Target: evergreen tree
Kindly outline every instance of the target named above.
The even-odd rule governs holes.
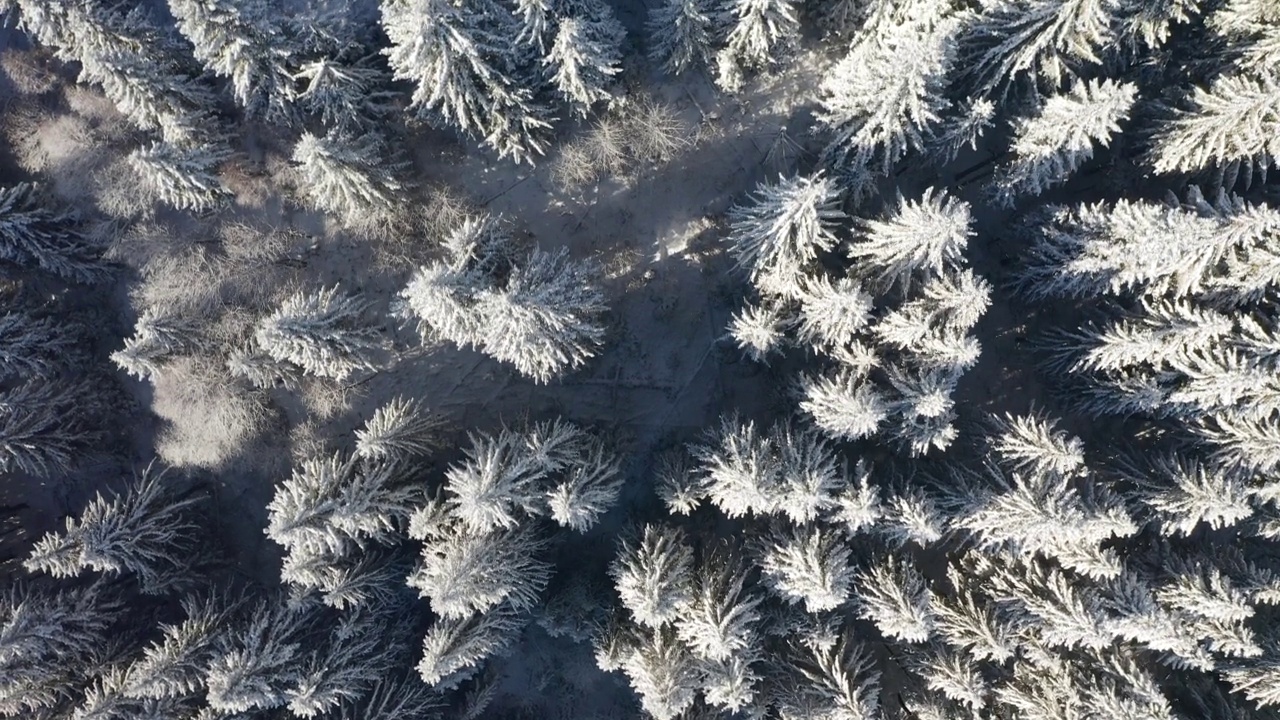
[[[861,32],[844,59],[835,66],[820,85],[818,123],[834,134],[825,154],[838,164],[857,170],[869,170],[875,165],[883,175],[908,151],[922,149],[949,104],[943,92],[955,53],[954,44],[960,24],[947,3],[916,0],[882,6],[895,8]]]
[[[835,609],[848,598],[854,572],[849,563],[850,550],[835,533],[821,526],[809,525],[775,530],[762,541],[759,553],[764,582],[776,595],[791,605],[803,601],[806,611],[815,614]]]
[[[370,304],[358,297],[343,295],[338,285],[313,292],[298,292],[291,296],[275,312],[259,321],[255,334],[255,340],[259,347],[278,361],[294,363],[309,373],[341,380],[360,370],[374,370],[373,355],[382,345],[378,329],[367,325],[366,315]]]
[[[550,517],[560,525],[578,532],[585,532],[597,523],[600,517],[614,505],[625,481],[621,474],[618,459],[606,450],[601,443],[594,443],[583,464],[568,469],[564,478],[547,491],[546,496]]]
[[[302,658],[300,640],[309,617],[303,609],[296,610],[279,600],[261,600],[255,607],[246,624],[222,635],[210,661],[206,676],[207,702],[212,709],[226,713],[241,713],[255,709],[268,710],[286,705],[288,701],[288,690],[301,680],[300,662]]]
[[[662,65],[663,69],[670,74],[679,74],[693,68],[710,66],[713,46],[718,27],[717,9],[712,0],[664,0],[661,4],[649,10],[646,28],[648,35],[649,46],[648,53],[651,60]]]
[[[89,426],[87,415],[97,409],[93,398],[84,386],[64,383],[49,383],[32,380],[0,393],[0,469],[25,473],[37,477],[48,477],[69,471],[79,453],[99,437],[100,433]]]
[[[722,416],[719,429],[705,433],[705,442],[689,447],[693,457],[698,460],[707,497],[723,514],[732,519],[748,515],[763,516],[776,512],[780,491],[780,474],[777,441],[771,434],[758,431],[752,422],[743,422],[735,415]]]
[[[621,542],[619,553],[609,568],[617,593],[635,621],[656,631],[681,617],[694,599],[691,583],[693,568],[693,553],[679,530],[646,524],[639,539],[625,539]]]
[[[675,626],[678,637],[697,657],[707,661],[722,662],[749,656],[756,651],[758,640],[756,626],[761,618],[758,609],[760,598],[752,596],[746,589],[747,574],[739,559],[728,553],[722,552],[704,558],[699,565],[693,598],[687,611],[675,618]]]
[[[554,11],[555,3],[551,0],[515,0],[515,6],[514,10],[521,22],[522,28],[517,41],[529,44],[537,48],[539,52],[545,51],[547,39],[550,35],[554,25],[555,15]]]
[[[795,0],[730,0],[725,13],[728,18],[729,30],[718,60],[720,72],[717,82],[722,88],[734,92],[741,86],[735,75],[743,69],[751,70],[767,68],[774,62],[780,51],[786,50],[798,40],[800,28]]]
[[[360,700],[393,669],[398,656],[406,649],[395,637],[390,616],[385,615],[356,613],[345,615],[334,629],[325,647],[310,653],[298,684],[287,691],[289,710],[297,717],[311,718],[328,713],[340,706]]]
[[[326,125],[346,134],[374,128],[394,110],[395,93],[388,89],[389,75],[377,64],[377,55],[365,55],[349,61],[341,57],[324,57],[302,64],[293,76],[295,80],[306,81],[306,87],[298,95],[297,101],[301,108],[320,119]]]
[[[786,342],[785,332],[791,324],[791,319],[786,316],[786,310],[781,304],[767,302],[760,304],[747,304],[736,312],[730,322],[728,335],[735,343],[745,356],[755,362],[767,363],[768,357],[781,349]]]
[[[153,309],[148,309],[140,316],[135,324],[133,336],[126,338],[123,349],[111,353],[111,359],[119,368],[141,380],[149,379],[160,374],[162,361],[174,355],[199,346],[193,330],[177,318],[164,316]]]
[[[891,410],[890,402],[876,387],[856,373],[843,372],[830,377],[804,378],[801,383],[802,400],[799,407],[825,432],[835,438],[851,440],[860,439],[875,434],[888,417]]]
[[[979,600],[972,591],[961,590],[951,597],[932,594],[929,605],[932,613],[933,628],[941,639],[952,648],[965,652],[976,661],[988,661],[1003,663],[1014,657],[1017,651],[1018,641],[1015,628],[994,605]]]
[[[826,275],[806,281],[801,299],[798,332],[799,338],[819,348],[839,348],[853,341],[859,331],[863,330],[870,321],[873,308],[873,301],[852,278],[843,278],[833,283]]]
[[[1280,87],[1274,74],[1263,73],[1256,76],[1245,74],[1230,74],[1219,77],[1207,88],[1196,88],[1191,95],[1192,109],[1181,112],[1157,131],[1149,163],[1160,173],[1191,173],[1215,165],[1220,167],[1237,162],[1257,165],[1263,168],[1280,163]]]
[[[1214,530],[1234,526],[1254,515],[1254,508],[1250,500],[1249,473],[1233,466],[1223,467],[1181,454],[1170,454],[1153,457],[1148,468],[1127,467],[1124,478],[1135,486],[1138,499],[1151,510],[1158,522],[1161,534],[1168,536],[1190,536],[1203,524]]]
[[[406,164],[389,159],[383,139],[377,133],[363,132],[357,136],[334,130],[321,137],[305,132],[294,147],[292,159],[298,168],[302,188],[313,206],[322,211],[334,214],[348,223],[360,225],[362,220],[373,223],[384,222],[399,209],[405,185],[398,178]]]
[[[50,273],[72,282],[92,283],[104,280],[110,273],[101,258],[101,251],[77,231],[78,215],[73,211],[59,211],[48,208],[36,185],[21,183],[12,187],[0,189],[0,260]]]
[[[983,0],[976,14],[966,22],[958,67],[963,67],[968,78],[980,92],[987,94],[1004,91],[1016,80],[1022,79],[1056,89],[1083,68],[1101,65],[1116,40],[1114,25],[1121,4],[1110,0]]]
[[[698,670],[694,658],[676,637],[671,628],[655,628],[646,634],[625,662],[623,668],[630,680],[632,688],[640,695],[642,708],[657,720],[672,720],[691,707],[696,700],[698,687]]]
[[[1011,205],[1017,195],[1027,194],[1037,195],[1067,179],[1079,166],[1093,157],[1095,143],[1105,148],[1113,135],[1119,132],[1121,122],[1127,118],[1136,98],[1137,88],[1133,84],[1091,80],[1076,82],[1068,92],[1049,97],[1034,116],[1019,119],[1014,122],[1013,162],[999,173],[994,190],[998,199],[1005,205]]]
[[[516,611],[526,611],[535,608],[551,576],[551,566],[537,557],[546,544],[526,527],[479,534],[456,532],[444,538],[428,541],[423,547],[421,563],[408,579],[409,585],[418,589],[421,596],[429,598],[432,610],[437,616],[462,620],[473,613],[484,613],[503,604]]]
[[[900,285],[910,287],[914,278],[940,273],[958,266],[972,233],[970,208],[966,203],[930,188],[925,191],[920,201],[909,201],[900,197],[892,214],[886,219],[861,221],[863,236],[848,246],[848,254],[858,265],[858,271],[880,286]]]
[[[155,200],[180,210],[202,213],[218,209],[231,202],[231,192],[222,184],[216,173],[216,167],[230,155],[224,148],[212,145],[191,147],[162,142],[138,148],[129,154],[128,161],[137,176],[142,189]]]
[[[427,411],[421,402],[397,396],[377,409],[361,429],[356,430],[356,456],[371,461],[401,461],[417,457],[425,457],[439,445],[438,436],[443,424],[442,418]]]
[[[556,376],[581,367],[596,354],[603,341],[605,330],[598,318],[606,310],[603,294],[593,282],[600,269],[592,262],[569,260],[567,249],[562,248],[557,252],[533,251],[522,265],[513,270],[504,288],[483,293],[478,298],[476,310],[485,320],[481,350],[499,361],[512,364],[518,371],[540,383],[548,383]]]
[[[392,43],[386,51],[395,79],[417,83],[411,102],[420,117],[439,116],[463,132],[481,137],[501,157],[527,163],[543,153],[550,128],[549,112],[536,101],[511,40],[521,35],[515,16],[492,0],[456,5],[448,0],[384,0],[381,4],[383,28]]]
[[[824,250],[830,250],[837,242],[834,231],[845,215],[838,209],[840,191],[833,180],[818,174],[812,177],[800,176],[780,180],[777,184],[761,184],[747,204],[730,209],[730,252],[739,268],[747,272],[753,284],[764,294],[796,299],[801,295],[800,278]]]
[[[42,317],[29,312],[13,311],[0,316],[0,337],[5,341],[0,346],[0,379],[40,377],[50,377],[67,364],[68,359],[75,357],[81,329],[78,325],[63,321],[57,322],[51,317]]]
[[[475,675],[484,661],[504,651],[514,643],[523,626],[516,612],[500,607],[485,613],[478,613],[459,619],[439,617],[431,627],[424,640],[423,656],[417,667],[423,682],[438,690],[449,690]]]
[[[883,636],[909,643],[926,643],[935,634],[935,620],[931,600],[922,575],[912,566],[891,555],[872,563],[871,567],[858,575],[855,591],[860,616],[873,622]]]
[[[249,115],[273,119],[292,120],[297,92],[287,64],[292,48],[280,25],[272,16],[272,8],[261,0],[234,2],[227,0],[169,0],[168,5],[180,32],[191,42],[196,58],[215,74],[228,79],[235,99]]]
[[[83,510],[79,518],[67,518],[65,532],[48,534],[36,544],[23,566],[30,572],[45,572],[57,577],[75,577],[86,569],[111,574],[129,573],[137,575],[143,591],[150,594],[163,593],[189,580],[185,576],[196,550],[197,525],[193,522],[192,507],[202,500],[199,496],[177,494],[161,472],[153,472],[148,467],[127,490],[108,501],[101,493]]]
[[[880,701],[879,672],[873,670],[872,658],[866,648],[852,640],[851,633],[844,631],[824,642],[804,642],[796,644],[789,659],[787,683],[783,686],[778,704],[783,716],[796,718],[839,717],[851,720],[872,720],[880,715]]]
[[[553,42],[543,62],[552,73],[551,80],[555,88],[568,103],[575,114],[585,117],[594,104],[611,100],[612,96],[609,90],[613,77],[621,71],[621,45],[627,35],[610,8],[602,2],[589,2],[578,0],[578,12],[560,19]]]
[[[123,693],[129,697],[162,699],[186,697],[203,689],[209,664],[224,632],[228,631],[242,605],[242,600],[213,594],[201,597],[192,595],[184,596],[180,601],[186,618],[176,625],[162,625],[163,638],[153,642],[129,666]]]

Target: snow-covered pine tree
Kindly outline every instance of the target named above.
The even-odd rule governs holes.
[[[197,146],[179,145],[167,142],[159,142],[138,148],[128,155],[129,165],[137,175],[142,191],[157,201],[180,210],[202,213],[218,209],[230,202],[232,194],[222,183],[216,172],[216,167],[229,157],[229,150],[218,145],[205,144]]]
[[[972,236],[970,207],[966,202],[950,197],[946,192],[928,188],[917,202],[900,197],[891,215],[884,219],[860,221],[863,235],[847,246],[848,256],[857,263],[856,270],[879,287],[901,286],[911,288],[914,279],[922,279],[960,266],[968,240]]]
[[[287,65],[291,52],[290,44],[271,6],[262,0],[168,0],[168,6],[180,32],[191,42],[196,58],[215,74],[228,79],[236,101],[250,115],[269,119],[291,121],[296,113],[294,106],[297,92]]]
[[[66,702],[66,690],[82,682],[86,661],[101,652],[124,609],[124,601],[100,583],[54,591],[38,590],[33,585],[13,584],[0,593],[0,716],[39,716]]]
[[[337,623],[324,647],[312,651],[304,662],[300,680],[286,692],[290,712],[296,717],[311,718],[330,713],[340,706],[349,705],[363,698],[394,669],[397,661],[407,649],[394,632],[393,622],[386,612],[348,613]]]
[[[48,477],[70,470],[78,454],[99,437],[100,433],[87,424],[87,414],[97,409],[93,395],[83,385],[32,380],[0,393],[0,469],[19,472],[38,477]]]
[[[724,548],[703,557],[698,566],[692,599],[685,612],[676,617],[675,626],[678,637],[698,657],[706,661],[721,662],[737,657],[751,657],[758,649],[757,625],[760,619],[758,609],[761,599],[746,589],[747,568],[734,553]]]
[[[500,607],[485,613],[478,613],[460,619],[438,618],[428,631],[423,643],[423,656],[417,667],[423,682],[439,691],[451,690],[477,674],[486,660],[505,651],[517,640],[524,625],[519,614],[505,607]]]
[[[976,13],[966,19],[957,60],[969,81],[980,94],[1003,94],[1015,80],[1024,80],[1054,91],[1082,68],[1100,65],[1116,44],[1115,28],[1122,4],[1108,0],[982,0]]]
[[[884,175],[907,151],[922,149],[949,104],[943,91],[953,62],[955,39],[961,23],[947,3],[927,0],[912,0],[893,4],[894,11],[886,13],[860,33],[845,58],[835,66],[820,84],[818,123],[834,134],[825,154],[836,164],[857,170],[873,168]]]
[[[639,538],[623,539],[617,556],[609,568],[616,590],[623,604],[637,623],[655,630],[675,621],[686,612],[694,597],[694,590],[691,582],[694,564],[692,550],[686,542],[683,532],[675,528],[646,524]]]
[[[551,82],[564,100],[568,102],[573,113],[585,118],[594,104],[610,101],[613,96],[609,89],[614,77],[621,71],[622,45],[626,35],[625,30],[615,17],[610,7],[600,0],[575,0],[572,13],[559,19],[553,42],[542,62],[551,73]]]
[[[166,317],[153,308],[144,311],[135,324],[133,335],[125,340],[123,349],[111,353],[110,358],[115,365],[129,374],[141,380],[145,380],[160,374],[163,361],[172,356],[197,347],[199,343],[193,328],[174,316]]]
[[[850,631],[846,630],[824,642],[795,642],[785,665],[786,677],[777,704],[783,716],[801,718],[837,717],[849,720],[871,720],[881,716],[879,674],[867,648],[855,641]]]
[[[519,45],[511,42],[522,33],[516,17],[496,0],[479,0],[460,5],[447,0],[382,0],[381,5],[381,24],[392,44],[385,51],[395,79],[417,83],[411,104],[421,118],[438,116],[467,134],[478,136],[501,157],[527,163],[543,153],[550,128],[550,113],[534,96]]]
[[[990,661],[1002,664],[1016,655],[1019,643],[1015,627],[998,607],[991,603],[980,599],[971,590],[961,589],[953,593],[931,595],[929,606],[932,612],[933,628],[940,639],[952,648],[965,652],[976,661]]]
[[[603,294],[594,281],[600,270],[594,262],[569,259],[567,247],[554,252],[534,251],[513,270],[503,287],[479,293],[476,306],[483,330],[479,343],[482,352],[502,362],[509,363],[524,375],[544,384],[569,371],[578,369],[598,353],[606,331],[599,318],[607,310]]]
[[[554,27],[556,3],[552,0],[514,0],[514,10],[521,23],[521,31],[516,41],[535,46],[540,53],[546,50],[547,41]]]
[[[842,278],[833,283],[827,275],[805,280],[800,302],[798,337],[817,348],[830,350],[844,347],[855,340],[857,333],[865,328],[871,318],[873,301],[852,278]]]
[[[1273,231],[1280,222],[1280,210],[1264,205],[1252,205],[1237,197],[1222,195],[1210,204],[1193,187],[1186,205],[1124,200],[1071,207],[1049,206],[1028,221],[1026,228],[1032,240],[1026,266],[1020,270],[1016,285],[1034,298],[1103,296],[1132,293],[1153,297],[1219,296],[1214,300],[1252,301],[1276,277],[1248,259],[1253,256],[1261,260]]]
[[[204,688],[207,669],[222,633],[233,627],[236,616],[243,604],[243,599],[219,594],[210,594],[204,596],[186,595],[180,601],[186,617],[178,624],[161,626],[163,637],[151,643],[128,667],[127,678],[122,690],[125,695],[135,698],[179,698],[188,696]]]
[[[244,625],[230,629],[220,636],[209,663],[205,679],[207,690],[206,697],[210,708],[225,713],[241,713],[252,710],[268,710],[287,705],[289,688],[297,686],[301,679],[301,642],[313,617],[305,608],[294,608],[280,598],[266,598],[258,601]]]
[[[693,469],[686,454],[677,450],[670,450],[661,454],[656,461],[654,486],[659,497],[670,514],[683,515],[691,514],[703,500],[707,499],[708,491],[708,480]]]
[[[873,622],[884,637],[908,643],[926,643],[935,634],[935,619],[930,596],[924,578],[916,568],[898,556],[889,555],[873,561],[868,569],[858,574],[854,589],[860,616]]]
[[[765,295],[793,298],[802,297],[801,277],[822,253],[837,245],[835,232],[840,221],[846,217],[839,207],[841,191],[832,179],[819,175],[781,178],[777,184],[761,183],[747,203],[733,207],[729,212],[730,228],[730,253],[739,268],[747,272],[753,284]]]
[[[1001,560],[985,583],[992,598],[1009,608],[1017,622],[1025,624],[1041,642],[1052,648],[1068,649],[1079,648],[1096,651],[1109,647],[1114,643],[1101,597],[1093,587],[1032,558],[1025,563]]]
[[[650,59],[661,64],[664,70],[671,74],[679,74],[691,69],[710,66],[719,23],[716,3],[712,0],[664,0],[661,4],[650,8],[646,26],[649,46],[648,51]]]
[[[1064,181],[1084,163],[1093,157],[1095,144],[1105,148],[1127,118],[1136,99],[1137,87],[1131,83],[1120,83],[1110,80],[1083,80],[1075,83],[1069,91],[1049,97],[1033,116],[1020,118],[1014,121],[1013,160],[996,174],[992,190],[1000,203],[1010,207],[1019,195],[1037,195]]]
[[[623,668],[629,679],[633,689],[640,697],[643,709],[657,720],[672,720],[691,707],[697,698],[699,675],[697,661],[677,637],[673,629],[662,627],[643,633],[640,642],[624,661]]]
[[[552,574],[552,567],[539,557],[546,544],[529,525],[479,534],[459,529],[441,539],[428,539],[423,548],[421,562],[408,579],[409,586],[419,589],[420,596],[429,598],[433,614],[458,621],[475,613],[485,613],[502,604],[519,613],[535,608]]]
[[[1155,456],[1141,468],[1132,463],[1125,467],[1122,475],[1134,488],[1132,495],[1152,511],[1161,533],[1166,536],[1190,536],[1203,524],[1214,530],[1237,525],[1255,515],[1250,498],[1251,473],[1237,466],[1220,466],[1185,454],[1177,453]]]
[[[778,440],[771,433],[759,431],[751,420],[744,422],[735,415],[722,416],[719,428],[705,432],[704,441],[688,448],[700,465],[698,472],[705,480],[699,483],[708,498],[721,512],[731,519],[749,515],[764,516],[776,512],[781,490]]]
[[[336,286],[311,292],[300,291],[289,297],[275,312],[259,321],[254,338],[259,347],[278,361],[291,362],[312,374],[341,380],[360,370],[375,369],[374,355],[382,345],[381,335],[377,327],[370,325],[367,316],[370,304],[359,297],[346,295]]]
[[[49,533],[36,543],[24,565],[29,572],[45,572],[57,577],[73,577],[88,569],[102,574],[135,574],[144,593],[163,594],[190,580],[186,576],[194,557],[198,555],[197,528],[192,509],[204,499],[192,493],[180,494],[165,473],[147,467],[123,493],[116,494],[109,502],[100,492],[84,509],[78,518],[68,517],[63,533]]]
[[[74,356],[82,343],[78,336],[81,329],[79,325],[23,311],[9,311],[0,317],[0,337],[4,338],[4,342],[0,347],[0,379],[42,377],[51,377]]]
[[[780,303],[767,301],[763,303],[749,303],[735,312],[730,322],[727,337],[732,339],[745,356],[755,362],[767,363],[769,357],[780,350],[787,343],[786,330],[794,323],[787,315],[786,308]]]
[[[588,451],[580,464],[575,463],[555,485],[545,492],[550,517],[561,526],[579,532],[585,532],[595,525],[601,516],[611,508],[616,501],[624,483],[618,458],[604,447],[603,443],[596,441]]]
[[[1276,9],[1264,0],[1230,0],[1219,7],[1207,18],[1206,24],[1215,34],[1226,39],[1240,58],[1234,62],[1238,67],[1261,74],[1280,70],[1280,30],[1276,26]]]
[[[774,425],[771,434],[778,449],[779,492],[775,505],[776,511],[800,526],[812,522],[836,506],[836,497],[848,483],[845,470],[832,446],[814,429],[796,427],[788,421]]]
[[[0,259],[26,267],[51,273],[72,282],[93,283],[101,281],[109,275],[109,268],[101,259],[101,251],[78,231],[79,217],[74,211],[55,210],[48,206],[48,200],[42,197],[38,187],[29,183],[21,183],[11,187],[0,189]]]
[[[818,427],[828,434],[839,439],[855,440],[874,435],[888,418],[893,408],[891,400],[861,374],[845,371],[830,376],[806,377],[802,379],[800,409],[808,415]]]
[[[373,129],[393,111],[396,93],[388,88],[390,76],[379,64],[377,54],[369,54],[349,60],[342,57],[324,57],[302,64],[293,77],[297,80],[306,82],[306,87],[298,95],[297,102],[302,109],[319,118],[325,125],[346,133]]]
[[[399,210],[406,185],[400,178],[407,165],[391,157],[381,136],[375,132],[361,131],[358,135],[333,129],[322,137],[305,131],[293,148],[292,159],[297,167],[301,188],[313,206],[321,211],[334,214],[350,225],[361,228],[384,224]]]
[[[1196,87],[1190,98],[1191,109],[1179,112],[1156,132],[1149,163],[1160,173],[1192,173],[1213,166],[1223,167],[1233,163],[1243,163],[1264,168],[1280,164],[1280,81],[1274,73],[1222,75],[1206,88]]]
[[[419,400],[397,397],[378,408],[362,428],[356,430],[355,456],[368,460],[396,462],[426,456],[439,445],[438,435],[443,425],[443,418],[429,412]]]
[[[836,532],[820,525],[778,527],[761,539],[757,552],[764,582],[778,597],[790,604],[803,603],[807,612],[815,614],[835,609],[848,598],[855,572],[850,563],[851,549]]]
[[[793,0],[729,0],[724,11],[725,19],[721,21],[729,28],[717,60],[718,71],[717,84],[724,90],[735,93],[741,86],[741,75],[744,70],[755,70],[767,68],[799,39],[800,30],[797,3]]]

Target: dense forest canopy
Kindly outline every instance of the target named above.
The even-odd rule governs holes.
[[[0,453],[0,716],[38,720],[404,720],[651,717],[657,720],[1263,720],[1280,717],[1280,1],[1269,0],[0,0]]]

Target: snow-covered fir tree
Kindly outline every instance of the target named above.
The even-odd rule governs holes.
[[[178,30],[191,42],[196,58],[215,74],[228,80],[236,101],[249,115],[279,120],[291,120],[295,114],[296,87],[288,66],[291,46],[271,6],[261,0],[234,2],[227,0],[168,0],[169,10],[177,22]]]
[[[966,78],[983,94],[1002,94],[1015,81],[1022,80],[1054,90],[1084,69],[1101,65],[1117,42],[1115,27],[1121,4],[1104,0],[984,0],[973,15],[966,19],[963,40],[958,56],[958,67],[963,68]]]
[[[424,337],[437,336],[458,344],[474,346],[494,359],[512,364],[523,374],[544,383],[561,374],[579,368],[597,353],[606,331],[598,319],[605,309],[603,294],[593,280],[599,268],[592,262],[570,260],[566,248],[554,253],[536,249],[519,260],[512,239],[496,218],[485,216],[468,220],[446,239],[447,258],[419,269],[399,296],[395,310],[403,317],[416,320]]]
[[[789,603],[803,603],[807,612],[815,614],[835,609],[847,599],[854,576],[854,569],[850,564],[850,550],[836,533],[822,526],[787,527],[776,531],[763,540],[759,560],[765,583],[780,597]]]
[[[439,690],[449,690],[478,673],[484,661],[507,650],[515,641],[524,625],[518,613],[503,607],[488,612],[475,614],[460,619],[438,618],[428,631],[423,644],[423,656],[417,667],[423,682]]]
[[[127,373],[141,380],[148,379],[160,374],[165,359],[200,346],[194,329],[176,317],[167,317],[152,309],[147,309],[135,323],[133,336],[125,339],[123,348],[110,354],[112,362]]]
[[[305,87],[298,93],[297,102],[303,110],[321,119],[325,125],[343,132],[352,133],[362,129],[373,129],[393,111],[395,93],[388,88],[390,76],[378,63],[378,55],[370,54],[348,60],[342,57],[324,57],[302,64],[293,76],[296,81],[305,81]]]
[[[427,455],[439,445],[438,435],[443,426],[443,419],[427,410],[421,402],[401,397],[397,397],[377,409],[363,427],[355,431],[356,442],[355,455],[369,460],[398,461]]]
[[[623,668],[645,711],[658,720],[672,720],[693,705],[697,696],[698,666],[694,657],[680,642],[671,628],[656,628],[643,636],[625,660]]]
[[[564,100],[568,102],[573,113],[585,117],[594,104],[611,101],[610,86],[614,78],[621,70],[621,45],[625,38],[625,31],[608,6],[599,0],[574,0],[575,12],[559,19],[553,40],[543,61],[551,75],[551,82]]]
[[[205,212],[218,209],[230,202],[231,193],[222,183],[217,174],[217,166],[228,158],[230,151],[215,145],[186,146],[160,142],[141,147],[129,154],[128,161],[137,176],[142,190],[157,201],[177,209],[195,212]]]
[[[429,540],[425,543],[420,564],[408,579],[408,584],[429,599],[433,613],[442,617],[459,620],[474,614],[485,613],[502,604],[519,613],[535,608],[551,576],[551,566],[539,557],[546,545],[530,527],[526,526],[481,534],[459,531],[439,540]]]
[[[849,257],[858,263],[857,272],[880,286],[910,285],[913,278],[922,274],[936,273],[959,264],[972,233],[971,211],[967,203],[930,188],[925,191],[918,202],[899,197],[897,205],[887,218],[861,221],[862,235],[846,247]]]
[[[395,79],[416,83],[411,102],[420,117],[439,117],[465,134],[477,136],[501,157],[528,163],[545,151],[550,127],[550,111],[540,103],[530,85],[533,74],[514,39],[521,35],[521,26],[513,14],[495,0],[480,0],[462,5],[445,0],[384,0],[381,4],[382,26],[392,44],[385,51]]]
[[[665,71],[672,74],[679,74],[691,69],[710,67],[720,24],[717,4],[709,0],[664,0],[661,4],[650,8],[646,25],[648,37],[648,53],[651,60],[661,64]]]
[[[800,31],[798,9],[794,0],[730,0],[723,11],[727,17],[725,21],[729,29],[717,58],[717,83],[723,89],[734,92],[741,88],[743,71],[768,68],[779,55],[789,50],[798,39]]]
[[[71,470],[81,452],[102,435],[88,423],[90,414],[97,411],[96,400],[84,385],[50,381],[30,380],[22,384],[0,392],[0,469],[19,472],[38,477],[48,477]]]
[[[832,179],[819,174],[811,177],[799,176],[781,179],[775,184],[761,184],[746,204],[738,205],[730,210],[730,252],[739,267],[748,273],[753,284],[764,294],[790,298],[798,297],[801,292],[799,281],[805,271],[812,266],[821,253],[834,247],[837,241],[834,231],[845,215],[839,209],[840,189]]]
[[[371,325],[368,316],[369,303],[361,298],[344,294],[338,285],[311,292],[299,292],[286,299],[278,309],[258,323],[254,337],[258,346],[278,361],[296,364],[308,373],[341,380],[358,371],[375,369],[374,356],[382,345],[381,335],[377,327]]]
[[[229,713],[240,713],[257,709],[265,710],[285,706],[289,700],[288,691],[301,681],[301,641],[314,617],[304,608],[295,608],[277,598],[259,600],[244,622],[220,637],[209,661],[206,678],[207,702],[214,710]]]
[[[750,657],[757,649],[760,598],[748,591],[746,567],[732,552],[723,550],[718,553],[703,557],[698,566],[692,599],[686,611],[675,619],[676,633],[696,656],[708,661],[719,662],[728,661],[735,657]]]
[[[825,154],[835,162],[856,169],[868,168],[883,174],[909,150],[921,150],[950,104],[942,91],[954,59],[959,20],[946,3],[916,0],[884,5],[893,8],[860,33],[848,53],[823,80],[819,90],[820,109],[816,116],[820,125],[834,134]]]
[[[28,183],[21,183],[11,187],[0,189],[0,259],[17,265],[50,273],[73,282],[92,283],[105,279],[109,273],[108,267],[101,257],[101,250],[78,231],[79,215],[74,211],[49,208],[49,199],[42,197],[38,186]]]
[[[387,222],[403,201],[404,182],[401,178],[407,165],[390,157],[385,143],[377,133],[362,132],[358,135],[339,131],[331,131],[322,137],[304,132],[293,149],[292,158],[297,167],[301,188],[313,206],[320,210],[336,215],[345,222],[358,227]]]
[[[535,46],[541,53],[546,50],[555,22],[557,3],[552,0],[515,0],[513,9],[521,23],[521,30],[517,40]]]
[[[68,364],[68,360],[75,358],[81,330],[78,326],[31,312],[12,311],[0,316],[0,336],[6,340],[0,348],[0,379],[14,378],[49,377]]]
[[[1105,148],[1115,133],[1119,132],[1121,122],[1127,118],[1136,98],[1137,87],[1132,84],[1090,80],[1077,82],[1068,92],[1050,97],[1034,116],[1017,119],[1014,124],[1015,136],[1012,145],[1014,160],[1000,172],[994,188],[997,198],[1005,205],[1011,204],[1017,195],[1038,194],[1062,182],[1093,156],[1095,144]]]
[[[206,672],[221,635],[232,627],[243,604],[243,599],[222,594],[210,594],[202,596],[188,595],[180,599],[185,618],[176,624],[161,625],[162,637],[150,643],[129,666],[122,693],[132,698],[180,698],[202,690],[206,681]]]
[[[656,630],[675,621],[686,612],[694,597],[694,589],[692,585],[693,554],[682,533],[676,529],[654,525],[645,525],[639,538],[623,539],[619,554],[610,569],[618,595],[636,622]]]
[[[1180,112],[1157,130],[1149,160],[1156,171],[1162,173],[1192,173],[1215,165],[1221,167],[1235,162],[1265,168],[1280,162],[1280,144],[1276,131],[1280,126],[1280,81],[1274,73],[1256,74],[1230,74],[1219,77],[1207,87],[1197,87],[1192,91],[1189,108]]]
[[[24,565],[30,572],[44,572],[57,577],[73,577],[88,569],[101,573],[136,575],[143,591],[150,594],[163,593],[187,581],[185,577],[198,553],[194,506],[203,500],[198,494],[177,494],[171,477],[147,467],[125,491],[109,500],[99,493],[77,517],[68,518],[63,532],[48,534],[36,543]]]
[[[923,577],[914,567],[891,555],[873,561],[868,569],[857,576],[855,592],[860,616],[873,622],[883,636],[909,643],[925,643],[933,636],[935,622],[930,597]]]

